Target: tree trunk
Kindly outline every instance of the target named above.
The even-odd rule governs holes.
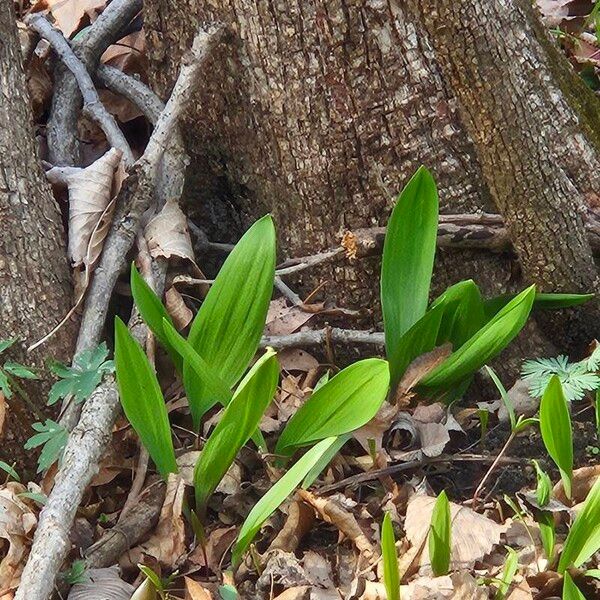
[[[203,110],[190,114],[184,130],[194,159],[188,185],[191,209],[211,236],[223,239],[232,233],[221,226],[232,221],[230,215],[240,214],[243,222],[267,210],[275,214],[283,253],[287,256],[310,254],[338,243],[343,230],[385,224],[393,198],[420,163],[431,167],[438,182],[443,212],[497,211],[494,200],[506,215],[513,233],[519,235],[516,204],[527,202],[528,227],[534,211],[551,197],[552,185],[546,183],[538,194],[535,180],[527,185],[527,194],[512,197],[512,211],[499,200],[491,160],[479,155],[485,141],[470,135],[478,129],[465,119],[462,95],[453,87],[458,84],[448,73],[448,57],[439,57],[434,23],[422,24],[419,8],[393,1],[373,0],[291,0],[151,0],[145,4],[145,25],[154,87],[165,97],[176,75],[177,64],[199,23],[220,19],[230,27],[231,37],[214,61],[213,77],[206,81],[199,103]],[[307,273],[298,285],[307,293],[318,281],[330,281],[324,293],[341,305],[370,309],[370,324],[379,325],[378,261],[368,260],[355,264],[345,261]],[[488,295],[524,286],[518,267],[509,257],[473,251],[439,252],[436,273],[436,288],[472,276]],[[572,227],[582,275],[565,281],[581,289],[594,280],[590,265],[591,252],[582,237],[572,204],[561,216],[566,227]],[[548,289],[554,286],[546,266],[547,254],[536,255],[547,278],[537,277],[528,254],[524,254],[525,279],[538,281]],[[537,353],[547,349],[531,332],[520,341]],[[518,168],[501,163],[507,180],[521,176]],[[571,258],[563,250],[551,259],[562,264]],[[541,217],[564,205],[554,201]],[[581,136],[582,151],[596,153]],[[523,253],[524,233],[516,247]],[[465,45],[470,31],[463,31]],[[549,152],[560,152],[553,144]]]
[[[7,402],[8,408],[3,430],[0,457],[8,462],[15,461],[30,468],[35,462],[35,456],[23,450],[23,442],[32,435],[31,421],[42,416],[47,397],[48,381],[43,372],[45,361],[51,357],[65,360],[70,356],[73,340],[73,326],[68,324],[53,339],[50,344],[31,354],[26,354],[24,349],[49,331],[69,309],[72,301],[71,284],[61,216],[38,161],[32,123],[32,115],[26,86],[12,0],[1,0],[0,5],[0,80],[2,84],[2,98],[0,104],[0,232],[0,321],[2,325],[0,340],[15,337],[20,341],[10,351],[0,356],[0,368],[7,357],[41,369],[41,381],[25,386],[30,400],[29,405],[16,393]]]

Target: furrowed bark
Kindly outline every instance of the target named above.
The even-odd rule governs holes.
[[[44,364],[49,357],[68,361],[74,340],[74,323],[67,323],[50,345],[26,356],[24,349],[43,331],[58,323],[72,300],[71,278],[66,253],[65,237],[60,213],[39,164],[32,123],[32,116],[25,80],[12,2],[0,2],[0,81],[3,85],[0,103],[0,252],[0,339],[19,337],[18,346],[0,357],[0,367],[8,358],[41,368],[42,382],[25,385],[32,404],[39,412],[35,416],[17,392],[8,400],[7,420],[4,424],[0,457],[10,464],[17,460],[19,472],[35,472],[35,453],[24,451],[23,444],[32,433],[30,427],[32,419],[38,420],[43,417],[49,380]]]
[[[600,164],[598,152],[600,140],[600,120],[580,109],[586,102],[600,108],[591,91],[569,74],[568,67],[536,22],[529,0],[420,0],[409,2],[416,17],[421,18],[434,44],[446,78],[456,94],[464,123],[475,142],[483,173],[496,204],[506,222],[526,278],[537,284],[540,291],[600,292],[600,278],[586,233],[583,217],[589,204],[598,204],[597,191],[600,187]],[[546,313],[542,319],[553,328],[553,338],[570,350],[588,343],[598,328],[600,306],[596,300],[570,313],[570,319],[558,321]],[[577,108],[569,102],[573,96],[579,97]]]

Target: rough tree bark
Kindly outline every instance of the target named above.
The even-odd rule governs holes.
[[[74,339],[73,324],[67,324],[48,345],[36,352],[26,355],[24,348],[55,326],[68,309],[72,301],[71,278],[66,256],[64,231],[59,210],[38,162],[30,107],[12,1],[0,1],[0,80],[2,88],[0,103],[0,324],[0,339],[17,337],[20,342],[11,351],[10,358],[38,367],[42,373],[42,381],[25,386],[31,402],[39,411],[36,416],[17,393],[8,401],[7,418],[2,431],[1,458],[9,462],[18,461],[19,469],[32,467],[35,462],[35,454],[23,451],[23,443],[31,435],[30,420],[40,418],[46,403],[47,385],[43,373],[45,360],[52,357],[62,360],[69,359]]]
[[[391,199],[421,162],[436,173],[444,212],[503,211],[516,238],[526,277],[510,258],[475,252],[440,253],[437,268],[437,285],[473,276],[487,293],[514,288],[534,280],[546,289],[562,289],[556,282],[568,273],[568,262],[577,254],[578,275],[563,279],[569,289],[598,289],[589,247],[582,235],[576,206],[594,185],[595,146],[587,140],[588,122],[575,123],[564,96],[554,99],[564,64],[550,63],[548,42],[541,53],[539,39],[525,40],[520,47],[505,45],[502,37],[489,30],[501,25],[483,25],[476,19],[455,25],[454,30],[440,32],[433,16],[424,23],[421,4],[382,0],[150,0],[145,7],[145,25],[155,89],[166,96],[176,73],[176,64],[198,21],[220,19],[230,27],[231,37],[215,60],[213,75],[203,88],[201,110],[192,113],[184,130],[194,159],[189,180],[192,209],[211,235],[224,238],[227,232],[211,229],[210,223],[232,222],[222,214],[241,214],[243,221],[269,209],[277,219],[282,251],[286,255],[303,255],[338,243],[342,230],[384,224],[391,206]],[[528,110],[520,116],[529,120],[534,109],[541,114],[504,145],[512,160],[495,163],[486,138],[477,137],[479,123],[468,119],[465,96],[473,72],[460,78],[451,75],[449,52],[441,42],[462,35],[461,44],[479,43],[477,53],[498,54],[517,72],[534,48],[545,73],[536,79],[523,67],[529,86],[507,85],[503,102],[518,103]],[[324,267],[302,282],[307,292],[316,280],[336,281],[326,289],[327,296],[346,306],[377,308],[377,261],[362,261],[356,266],[343,262]],[[579,166],[571,165],[570,179],[562,172],[545,181],[544,171],[520,184],[508,183],[532,172],[544,152],[548,152],[544,165],[564,159],[575,149],[586,157]],[[551,256],[540,245],[541,237],[527,234],[539,209],[543,228],[555,236],[552,251],[567,228],[575,246]],[[504,16],[503,24],[516,39],[536,34],[531,10],[512,17]],[[490,132],[495,134],[514,124],[515,116],[497,109],[484,115]],[[477,8],[490,3],[510,14],[514,1],[467,2],[479,17],[499,18]],[[553,126],[556,134],[548,143],[534,128],[544,123],[544,134],[560,108],[567,110]],[[502,88],[502,80],[495,76],[487,86],[468,96],[475,102],[495,84]],[[521,342],[543,352],[538,338],[529,334]],[[554,100],[552,115],[544,116],[544,101]],[[561,133],[569,142],[566,148],[553,143]],[[521,97],[536,90],[538,104]],[[491,106],[498,100],[499,92],[488,97]],[[561,209],[560,217],[552,221],[550,214]],[[527,227],[518,222],[525,214]],[[562,344],[566,336],[554,336]]]

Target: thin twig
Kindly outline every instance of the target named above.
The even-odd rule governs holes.
[[[48,41],[61,60],[69,69],[76,79],[84,100],[84,111],[97,122],[111,145],[122,152],[126,166],[130,167],[135,161],[132,151],[124,135],[120,129],[115,119],[107,110],[102,103],[95,88],[91,77],[83,64],[76,56],[61,32],[52,26],[46,18],[40,13],[30,13],[25,20],[26,24],[39,34],[43,38]]]
[[[342,343],[351,344],[355,343],[362,344],[369,344],[383,346],[385,343],[384,334],[380,332],[367,331],[363,330],[351,330],[336,328],[325,328],[320,330],[315,330],[303,331],[286,335],[276,336],[263,336],[260,343],[261,349],[268,346],[278,349],[301,347],[310,346],[315,346],[324,344],[329,340],[336,343]]]

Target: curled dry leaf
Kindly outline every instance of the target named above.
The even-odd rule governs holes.
[[[270,303],[266,320],[265,335],[287,335],[295,332],[308,322],[315,314],[309,313],[296,306],[288,306],[288,301],[282,297],[274,300]]]
[[[117,566],[113,566],[108,568],[92,569],[87,570],[83,575],[81,582],[75,584],[70,590],[67,600],[96,600],[101,597],[104,600],[129,600],[134,592],[134,587],[120,578]]]
[[[167,291],[165,294],[165,305],[168,312],[172,319],[175,326],[178,330],[184,329],[191,321],[193,317],[193,312],[185,303],[181,295],[173,285]]]
[[[69,38],[75,32],[86,22],[93,22],[96,18],[98,13],[102,11],[107,3],[106,0],[38,0],[34,5],[31,10],[33,12],[49,11],[54,19],[56,26],[61,30],[65,37]]]
[[[315,495],[308,491],[301,489],[297,492],[300,498],[312,506],[323,520],[336,526],[338,530],[351,540],[360,552],[362,557],[368,561],[371,562],[377,559],[377,554],[374,547],[365,535],[353,514],[346,509],[332,497],[328,498],[323,498]]]
[[[491,552],[495,545],[499,544],[501,536],[507,528],[468,508],[450,502],[451,518],[451,559],[450,568],[454,570],[471,568],[475,563]],[[406,514],[405,529],[407,536],[413,547],[420,547],[427,536],[430,528],[432,512],[436,498],[417,493],[409,501]],[[428,545],[424,544],[419,563],[421,567],[430,565],[428,550]]]
[[[142,561],[142,555],[151,555],[162,565],[166,568],[172,569],[177,566],[186,551],[185,536],[185,526],[182,512],[185,495],[185,482],[179,474],[170,474],[168,479],[165,499],[155,531],[147,541],[128,552],[126,556],[127,562],[134,565]]]
[[[212,530],[207,535],[206,545],[204,550],[200,544],[193,550],[189,557],[189,561],[199,567],[204,567],[216,574],[221,572],[221,563],[225,554],[231,547],[237,535],[237,529],[234,525],[230,527],[222,527]]]
[[[303,502],[297,501],[293,501],[289,506],[287,518],[283,527],[271,543],[268,550],[282,550],[288,552],[295,552],[303,537],[309,532],[314,521],[314,510]]]
[[[121,159],[121,152],[113,148],[85,169],[70,167],[55,167],[46,172],[47,179],[54,184],[66,184],[69,192],[69,232],[68,253],[73,266],[92,266],[99,257],[102,243],[108,231],[108,227],[100,224],[101,219],[109,220],[107,213],[113,194],[113,180]]]
[[[424,377],[443,362],[452,353],[452,344],[446,343],[416,358],[410,363],[400,381],[396,393],[396,400],[397,404],[407,403],[410,399],[413,389],[419,382]]]
[[[203,586],[199,583],[193,580],[188,577],[185,577],[185,600],[212,600],[213,598],[212,594]]]
[[[33,531],[37,523],[37,516],[32,507],[33,503],[28,500],[20,498],[19,494],[28,491],[22,484],[15,482],[9,482],[0,489],[0,537],[3,541],[2,546],[2,559],[0,563],[0,590],[13,590],[18,586],[21,574],[28,555]]]
[[[600,475],[600,465],[594,465],[592,466],[584,467],[574,470],[572,481],[572,500],[568,499],[565,494],[562,480],[555,484],[552,495],[553,499],[567,506],[571,506],[583,502],[591,489]]]
[[[149,221],[145,228],[144,234],[152,257],[179,257],[190,261],[195,265],[193,247],[187,224],[187,220],[176,199],[170,199],[165,204],[161,211]]]

